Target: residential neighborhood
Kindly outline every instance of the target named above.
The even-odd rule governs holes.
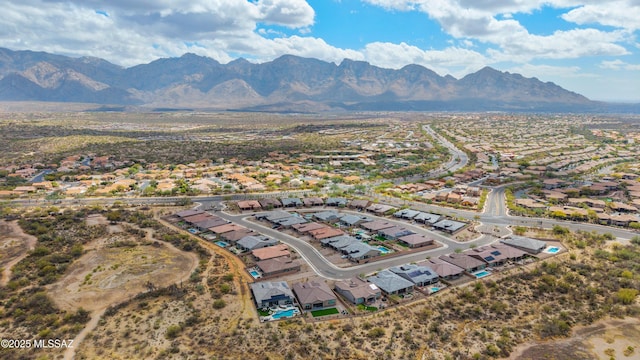
[[[0,316],[11,331],[52,331],[61,336],[89,324],[105,333],[153,336],[154,342],[142,343],[139,350],[145,357],[208,357],[210,345],[252,349],[267,343],[264,358],[416,358],[445,359],[449,353],[460,359],[487,359],[511,356],[519,344],[534,338],[548,344],[570,335],[572,329],[635,313],[637,305],[636,250],[640,227],[640,171],[637,126],[625,116],[422,113],[336,114],[331,120],[312,114],[274,114],[261,123],[248,114],[166,113],[156,125],[142,125],[139,119],[156,115],[95,113],[89,123],[48,117],[30,123],[44,140],[36,140],[7,126],[5,130],[21,139],[10,145],[0,165],[0,224],[2,291],[8,300],[0,303]],[[78,351],[83,358],[100,358],[119,350],[102,337],[87,336],[84,341],[104,345],[104,350]],[[55,134],[64,139],[66,133],[82,132],[68,144],[46,137]],[[44,303],[49,322],[26,305]],[[217,122],[214,116],[239,118],[237,124]],[[631,346],[616,344],[616,358]],[[14,327],[16,319],[28,327]],[[469,354],[455,351],[468,346]],[[275,343],[284,350],[274,353]]]

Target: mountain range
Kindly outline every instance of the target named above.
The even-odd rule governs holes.
[[[506,111],[549,111],[566,112],[619,111],[614,105],[592,101],[581,95],[564,89],[553,83],[497,70],[487,67],[459,79],[448,75],[444,77],[420,65],[408,65],[398,70],[381,68],[365,62],[345,59],[339,65],[315,59],[284,55],[270,62],[255,64],[241,58],[223,65],[214,59],[187,53],[179,58],[164,58],[145,64],[124,68],[99,58],[87,57],[76,58],[34,51],[14,51],[0,47],[0,101],[37,101],[91,103],[119,106],[172,109],[195,108],[204,109],[249,111],[308,112],[344,110],[375,111],[399,110]],[[623,111],[640,108],[636,106],[623,107]]]

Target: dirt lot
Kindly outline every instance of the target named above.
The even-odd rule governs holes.
[[[590,326],[576,329],[572,337],[568,339],[544,343],[531,343],[520,346],[509,359],[522,359],[526,360],[543,359],[636,359],[640,358],[640,319],[629,318],[624,320],[614,319],[605,320]]]
[[[8,282],[11,276],[11,267],[27,256],[27,252],[34,248],[37,240],[34,236],[24,233],[22,229],[18,226],[17,221],[7,222],[3,220],[0,220],[0,268],[2,271],[0,278],[0,286],[5,286]]]
[[[49,292],[58,305],[64,309],[76,309],[80,307],[90,311],[98,310],[123,301],[138,293],[147,290],[146,285],[149,281],[157,287],[163,287],[186,279],[198,264],[197,254],[179,251],[169,244],[155,240],[151,233],[147,233],[146,242],[141,242],[133,236],[122,232],[114,232],[108,237],[99,239],[88,244],[85,248],[87,252],[72,265],[62,279],[49,287]],[[128,241],[131,245],[116,246],[116,242],[124,243]],[[93,220],[96,224],[101,222]]]

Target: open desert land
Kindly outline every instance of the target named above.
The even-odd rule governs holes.
[[[19,222],[3,223],[3,229],[9,230],[2,240],[13,239],[30,240],[30,245],[36,245],[33,250],[27,252],[27,246],[13,258],[9,281],[1,287],[0,315],[3,321],[2,338],[54,338],[74,341],[75,347],[67,349],[64,358],[72,358],[74,350],[81,346],[83,337],[95,325],[106,310],[130,299],[137,294],[173,286],[179,288],[181,283],[188,282],[199,265],[208,261],[208,253],[195,244],[190,243],[152,220],[152,216],[118,209],[106,215],[114,220],[114,213],[119,220],[106,221],[106,217],[95,210],[91,215],[84,211],[62,211],[55,213],[38,212],[31,217],[27,213]],[[62,349],[25,349],[22,353],[2,348],[2,358],[43,357],[48,358],[62,356]]]
[[[11,267],[28,255],[28,251],[33,249],[36,243],[37,238],[31,235],[27,234],[18,226],[17,221],[10,221],[0,220],[0,286],[6,286],[11,276]]]
[[[640,318],[628,318],[623,320],[613,319],[600,321],[593,325],[577,328],[570,338],[543,343],[523,344],[511,355],[510,359],[536,360],[541,359],[556,360],[565,359],[592,359],[596,360],[603,359],[636,359],[640,350]]]

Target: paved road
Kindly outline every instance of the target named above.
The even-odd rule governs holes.
[[[380,180],[373,183],[372,185],[377,185],[383,182],[391,182],[395,184],[399,184],[403,182],[414,182],[439,177],[458,170],[467,165],[469,160],[467,154],[443,137],[437,133],[428,125],[423,125],[423,129],[438,142],[449,150],[451,157],[447,163],[442,164],[439,168],[423,174],[416,175],[388,180]]]
[[[468,249],[470,243],[459,243],[446,236],[428,230],[420,226],[416,226],[403,221],[398,221],[384,218],[386,221],[395,222],[404,227],[408,228],[417,233],[427,234],[445,245],[440,248],[422,252],[387,258],[379,258],[370,263],[357,265],[347,268],[341,268],[328,261],[317,249],[307,242],[298,238],[249,220],[254,215],[240,214],[231,214],[221,211],[216,211],[215,215],[284,242],[291,247],[307,261],[316,273],[326,278],[335,280],[346,279],[363,274],[372,273],[379,269],[424,260],[428,257],[435,257],[453,252],[457,249]],[[495,241],[496,237],[483,236],[472,243],[479,245],[484,245]],[[202,203],[203,207],[209,206]],[[345,210],[341,212],[352,212]]]
[[[13,205],[20,206],[44,206],[61,204],[65,205],[82,204],[86,205],[99,204],[111,205],[117,202],[120,202],[135,205],[161,205],[178,203],[187,199],[196,202],[218,202],[232,200],[238,200],[253,199],[271,197],[301,196],[312,192],[312,190],[295,190],[291,191],[287,191],[267,193],[243,194],[234,194],[207,196],[203,196],[183,197],[179,196],[163,197],[117,197],[95,198],[77,198],[55,199],[50,200],[44,199],[16,199],[8,201]]]
[[[44,181],[44,177],[48,174],[53,173],[54,171],[49,169],[45,169],[37,174],[32,178],[29,181],[33,183],[42,182]]]
[[[448,173],[449,171],[454,172],[462,168],[467,165],[468,161],[468,157],[466,153],[457,147],[449,141],[440,135],[435,132],[429,125],[424,125],[423,128],[425,131],[444,146],[447,147],[452,156],[449,162],[445,164],[441,170],[437,170],[430,173],[433,177],[439,176]]]

